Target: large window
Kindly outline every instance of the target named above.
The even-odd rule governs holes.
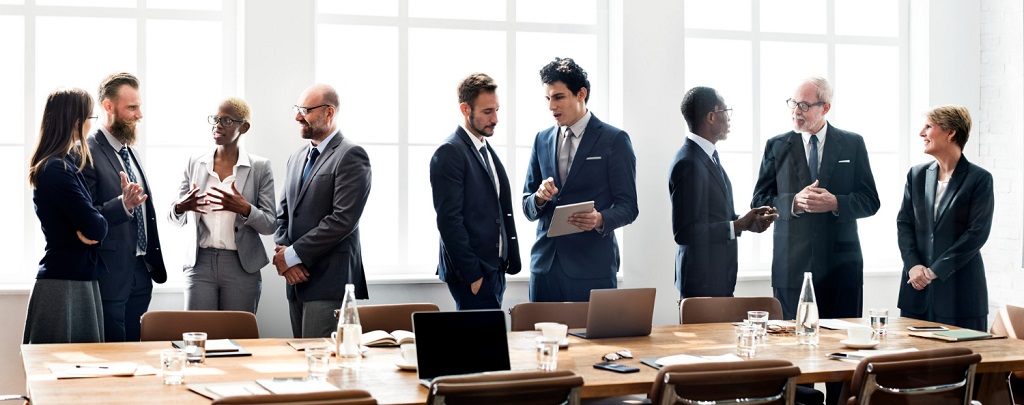
[[[206,116],[216,111],[217,103],[223,96],[235,94],[236,40],[235,1],[229,0],[1,0],[0,8],[0,52],[3,61],[0,66],[0,102],[5,129],[0,136],[0,187],[12,192],[0,202],[0,209],[11,214],[5,220],[5,231],[0,236],[8,260],[0,270],[0,282],[28,282],[35,277],[35,264],[42,255],[44,240],[33,210],[32,193],[26,180],[28,160],[37,138],[38,128],[47,94],[59,86],[83,88],[95,97],[100,81],[108,74],[120,71],[132,72],[140,78],[143,117],[138,148],[151,188],[151,196],[155,201],[161,237],[171,279],[181,279],[181,271],[171,271],[183,258],[182,234],[162,220],[176,193],[188,157],[211,145]],[[94,131],[105,121],[101,118],[94,126]],[[102,116],[102,107],[96,106],[97,115]]]
[[[482,1],[462,0],[345,2],[321,0],[317,1],[316,80],[334,85],[342,95],[338,122],[343,133],[367,148],[373,167],[373,189],[360,226],[365,261],[371,278],[432,276],[438,260],[437,233],[429,180],[429,160],[438,144],[462,122],[456,92],[457,83],[469,73],[484,72],[498,81],[499,125],[490,141],[503,161],[510,178],[523,263],[526,270],[537,223],[527,221],[518,203],[535,134],[554,124],[544,98],[538,70],[557,56],[574,58],[588,73],[594,90],[588,106],[598,115],[607,120],[609,96],[607,0],[516,0]]]
[[[827,117],[834,126],[860,134],[865,139],[876,184],[882,204],[876,215],[858,222],[865,258],[865,267],[892,268],[893,263],[900,263],[893,223],[902,197],[906,150],[905,134],[907,111],[908,2],[884,0],[726,0],[718,1],[686,0],[684,23],[686,27],[684,80],[686,88],[701,85],[716,88],[734,111],[729,139],[717,145],[731,177],[738,211],[749,204],[766,140],[791,129],[790,111],[784,104],[804,77],[814,75],[826,77],[835,87],[833,106]],[[740,272],[770,269],[772,254],[772,237],[767,236],[740,238]]]

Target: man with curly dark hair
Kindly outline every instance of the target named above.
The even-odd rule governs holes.
[[[613,231],[634,221],[638,215],[635,169],[636,160],[628,133],[598,120],[587,108],[591,87],[586,71],[569,58],[557,58],[539,70],[548,104],[556,125],[540,132],[536,135],[523,193],[523,211],[529,220],[538,222],[536,239],[531,256],[530,300],[534,302],[588,301],[590,289],[613,288],[617,286],[616,274],[620,264],[618,244]],[[553,237],[547,235],[556,207],[593,200],[594,207],[588,212],[578,212],[569,216],[568,223],[578,228],[579,232]]]

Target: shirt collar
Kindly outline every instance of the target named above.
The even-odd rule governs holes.
[[[249,157],[244,147],[239,146],[238,158],[234,167],[250,167],[250,162]],[[213,151],[207,154],[200,158],[200,161],[204,162],[210,169],[212,171],[213,162],[214,156],[216,152],[216,147]]]
[[[588,110],[584,116],[579,119],[576,123],[567,128],[571,128],[576,137],[580,139],[582,138],[584,132],[592,117],[592,113]],[[562,131],[564,134],[564,128],[567,127],[563,127]]]
[[[334,137],[340,133],[340,130],[335,130],[332,134],[327,137],[315,147],[321,155],[324,153],[327,146]],[[310,152],[313,147],[311,143],[310,143]]]
[[[716,149],[715,145],[706,139],[697,135],[692,133],[687,133],[686,137],[694,142],[711,158]]]
[[[819,145],[823,144],[825,140],[827,129],[829,125],[827,121],[822,127],[822,129],[812,135],[817,135]],[[809,144],[810,140],[811,133],[800,132],[804,144]]]
[[[121,142],[108,131],[104,126],[100,126],[100,130],[103,134],[110,145],[115,151],[119,151],[125,146]]]
[[[487,142],[485,137],[481,140],[470,132],[464,126],[460,125],[465,133],[467,134],[471,141],[474,145],[475,149],[479,151],[481,147],[487,146]]]

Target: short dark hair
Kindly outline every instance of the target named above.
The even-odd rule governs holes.
[[[701,127],[704,117],[710,112],[714,111],[719,105],[721,100],[716,90],[709,87],[698,86],[687,91],[684,96],[680,106],[681,112],[691,132],[696,133]]]
[[[951,130],[955,131],[952,141],[963,151],[969,136],[972,124],[972,120],[968,108],[957,105],[946,105],[936,107],[931,110],[926,114],[927,118],[936,124],[944,130]]]
[[[118,90],[124,85],[128,85],[137,90],[139,89],[139,80],[132,74],[124,72],[109,74],[100,84],[98,92],[99,102],[102,104],[104,100],[116,98]]]
[[[587,93],[584,101],[589,103],[589,98],[591,94],[591,86],[585,70],[574,62],[572,58],[562,58],[556,57],[555,60],[547,64],[540,70],[540,74],[542,83],[550,85],[560,81],[575,95],[579,94],[580,89],[587,88]]]
[[[460,103],[466,103],[473,108],[477,98],[482,92],[488,92],[493,93],[498,86],[491,77],[483,73],[472,73],[460,82],[457,89],[458,97]]]

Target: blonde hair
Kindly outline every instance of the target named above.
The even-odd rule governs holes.
[[[238,115],[241,120],[248,122],[251,120],[251,109],[248,103],[241,98],[233,97],[228,97],[221,102],[220,106],[225,107],[230,111]]]
[[[955,131],[952,141],[956,144],[963,150],[969,137],[972,121],[969,111],[966,107],[955,105],[945,105],[932,108],[925,116],[944,130],[950,130]]]

